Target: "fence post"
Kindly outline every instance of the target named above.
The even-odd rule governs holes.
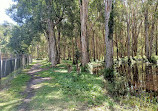
[[[16,55],[15,59],[14,62],[15,60],[14,67],[14,72],[16,70],[17,66],[17,60],[18,56]]]
[[[32,62],[32,60],[31,56],[27,54],[25,55],[23,54],[22,56],[17,54],[16,56],[11,55],[10,58],[7,58],[3,59],[1,51],[0,52],[0,79],[17,70],[17,69],[22,68],[24,69],[25,67],[25,65],[29,65],[30,62]]]
[[[7,63],[8,61],[9,60],[5,59],[5,64],[4,73],[3,77],[6,76],[7,67]]]

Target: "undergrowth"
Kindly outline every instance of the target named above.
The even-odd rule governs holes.
[[[75,70],[70,71],[72,72],[70,73],[68,73],[66,67],[67,64],[72,64],[69,62],[65,61],[61,64],[57,65],[57,67],[44,71],[40,72],[40,77],[50,77],[51,79],[52,80],[40,84],[40,87],[36,93],[36,94],[31,103],[32,107],[32,109],[36,110],[40,110],[44,107],[47,108],[43,110],[47,110],[50,108],[51,110],[54,109],[49,107],[51,106],[55,107],[57,106],[64,102],[66,108],[67,108],[70,110],[81,107],[78,105],[86,105],[86,107],[98,106],[103,104],[103,102],[107,102],[108,106],[113,106],[114,103],[113,103],[105,93],[104,86],[104,81],[103,77],[98,77],[94,75],[92,75],[87,72],[82,72],[81,74],[77,74]],[[48,63],[44,62],[42,68],[49,68],[50,63]],[[56,103],[58,103],[58,101],[61,102],[57,105]],[[72,69],[75,69],[75,66],[71,66],[74,68]]]
[[[107,90],[109,94],[113,99],[113,100],[118,102],[120,105],[125,106],[129,106],[127,107],[131,109],[129,110],[135,110],[135,109],[143,111],[157,111],[158,109],[158,103],[156,98],[151,96],[150,94],[144,91],[145,92],[135,92],[137,91],[131,92],[129,86],[127,84],[127,79],[126,77],[119,74],[118,72],[109,70],[105,70],[104,74],[104,78],[107,80],[106,87]]]
[[[140,110],[157,111],[157,102],[153,101],[149,101],[149,96],[141,95],[142,99],[139,97],[128,94],[128,91],[126,90],[121,91],[120,89],[124,87],[125,78],[117,73],[113,72],[112,75],[113,79],[108,80],[104,80],[104,77],[112,77],[109,75],[109,71],[107,71],[105,76],[92,75],[87,72],[82,72],[79,74],[77,74],[75,67],[70,61],[62,61],[62,64],[57,65],[56,67],[52,68],[50,63],[45,61],[39,61],[42,64],[41,68],[47,69],[40,72],[35,76],[46,78],[50,77],[50,80],[34,85],[35,90],[35,94],[31,101],[29,105],[30,110],[36,111],[45,110],[43,111],[52,110],[65,110],[69,111],[76,110],[80,111],[85,110],[97,111],[99,110],[103,111],[110,110],[115,111],[130,110],[128,111],[135,110]],[[17,111],[16,106],[20,104],[25,95],[20,93],[25,90],[27,81],[30,81],[30,76],[25,73],[29,69],[25,69],[22,73],[12,80],[7,88],[0,91],[0,111]],[[69,64],[72,66],[72,71],[68,74],[67,64]],[[31,66],[26,67],[31,69]],[[110,81],[113,80],[113,82]]]

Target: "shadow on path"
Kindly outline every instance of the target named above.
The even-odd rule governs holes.
[[[42,66],[38,63],[34,65],[33,65],[31,69],[29,70],[27,74],[29,74],[31,77],[32,78],[28,81],[27,86],[24,92],[22,92],[22,95],[26,95],[24,99],[23,98],[22,102],[18,107],[18,111],[27,111],[31,110],[29,108],[29,103],[31,102],[32,98],[35,94],[35,88],[33,86],[47,80],[50,80],[50,78],[37,77],[38,73],[39,72],[44,70],[48,70],[47,69],[43,69],[39,67]]]

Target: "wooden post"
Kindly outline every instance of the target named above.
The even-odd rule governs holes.
[[[7,61],[9,60],[5,59],[5,63],[4,74],[6,77],[7,65]]]
[[[16,56],[14,61],[15,61],[14,65],[15,63],[14,68],[14,72],[17,68],[17,58],[19,57]]]

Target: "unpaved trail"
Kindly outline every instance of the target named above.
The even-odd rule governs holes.
[[[27,86],[24,92],[22,92],[22,95],[26,95],[24,99],[23,98],[22,102],[18,107],[18,111],[30,111],[29,105],[30,101],[31,103],[32,97],[34,97],[35,93],[35,89],[36,90],[33,86],[37,84],[39,84],[44,81],[49,80],[51,79],[49,78],[44,78],[36,76],[39,74],[37,73],[44,70],[48,70],[47,69],[43,69],[39,67],[42,66],[38,63],[34,65],[33,65],[31,69],[29,70],[27,74],[29,74],[31,77],[32,78],[28,81]]]

